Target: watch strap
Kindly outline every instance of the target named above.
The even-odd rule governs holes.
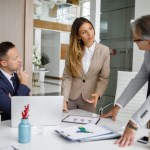
[[[128,121],[127,127],[135,130],[136,131],[139,129],[137,128],[139,127],[135,126],[129,122]]]

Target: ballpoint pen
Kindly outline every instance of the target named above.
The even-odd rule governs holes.
[[[13,146],[10,146],[14,149],[12,150],[20,150],[18,149]]]

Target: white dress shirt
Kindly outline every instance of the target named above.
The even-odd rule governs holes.
[[[94,42],[92,46],[88,48],[86,47],[85,46],[85,51],[84,55],[82,59],[82,63],[84,74],[86,74],[88,72],[91,62],[94,52],[96,43]]]
[[[136,124],[139,129],[140,126],[135,120],[131,118],[130,120],[135,124]],[[122,109],[123,109],[122,105],[120,105],[120,104],[116,102],[115,105],[119,106],[121,110]]]

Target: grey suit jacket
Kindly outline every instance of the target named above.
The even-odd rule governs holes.
[[[96,43],[95,49],[90,66],[88,71],[85,75],[82,68],[81,73],[82,75],[79,77],[72,77],[68,71],[67,68],[67,58],[66,58],[64,71],[63,76],[62,87],[61,92],[64,97],[64,101],[68,101],[69,98],[73,100],[77,99],[82,93],[83,100],[84,99],[90,99],[92,98],[91,94],[96,93],[98,93],[101,97],[104,92],[107,86],[108,82],[109,75],[110,71],[110,52],[108,47],[101,44]]]
[[[116,102],[116,103],[122,105],[120,106],[125,107],[126,105],[139,90],[148,80],[150,71],[150,52],[148,51],[146,51],[144,56],[144,60],[142,65],[138,73],[135,77],[135,78],[130,81],[130,82]],[[138,125],[143,126],[147,123],[150,118],[150,96],[149,96],[141,107],[136,111],[132,117],[132,120],[136,122]],[[145,97],[146,99],[146,94]]]

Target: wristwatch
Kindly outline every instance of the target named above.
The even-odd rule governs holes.
[[[135,129],[133,130],[137,131],[139,129],[137,128],[139,127],[135,126],[129,122],[128,121],[127,128]]]

